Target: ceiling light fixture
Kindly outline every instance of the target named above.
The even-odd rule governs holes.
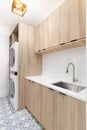
[[[12,12],[20,16],[23,16],[25,13],[27,9],[27,5],[22,2],[19,0],[13,0],[12,7]]]

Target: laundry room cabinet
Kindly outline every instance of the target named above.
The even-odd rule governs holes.
[[[41,110],[42,98],[41,100],[42,93],[42,89],[39,84],[37,84],[34,82],[26,80],[26,106],[31,113],[33,113],[33,115],[39,120],[37,121],[41,121]]]
[[[61,93],[57,93],[57,104],[56,109],[57,107],[56,116],[56,122],[57,130],[86,130],[86,103],[77,99],[71,97],[63,94]]]
[[[86,37],[86,0],[67,0],[68,7],[68,11],[69,23],[68,27],[69,29],[69,35],[68,33],[69,41],[71,41],[76,39],[80,39]]]
[[[49,35],[48,33],[49,37],[49,43],[48,48],[51,47],[53,47],[59,45],[63,43],[66,43],[68,40],[68,21],[69,23],[68,19],[69,21],[68,15],[67,2],[65,2],[59,7],[48,17],[49,21]]]
[[[20,110],[24,108],[25,108],[25,77],[28,76],[40,75],[41,73],[42,67],[41,69],[42,61],[42,56],[39,56],[35,54],[36,45],[35,42],[36,42],[35,39],[35,28],[25,24],[21,23],[19,23],[15,28],[9,37],[9,46],[10,46],[16,41],[18,41],[19,46],[18,51],[18,60],[19,58],[18,63],[18,92],[19,90],[18,95],[18,107],[19,105],[18,109]]]
[[[38,31],[39,35],[38,39],[39,43],[39,50],[43,50],[47,48],[48,46],[48,36],[49,32],[48,28],[49,22],[48,24],[49,20],[48,22],[49,19],[47,17],[47,19],[43,21],[39,26],[38,24]]]
[[[61,48],[63,44],[69,44],[67,43],[77,41],[86,37],[86,0],[65,0],[60,7],[59,7],[52,13],[43,21],[37,26],[38,32],[38,52],[43,51],[43,53],[48,49],[53,48],[57,46],[61,46]],[[81,45],[80,43],[79,46]],[[72,44],[71,45],[72,47]]]
[[[82,101],[79,100],[64,94],[56,91],[47,87],[31,81],[26,79],[26,107],[34,116],[41,124],[45,129],[46,130],[86,130],[86,102]]]

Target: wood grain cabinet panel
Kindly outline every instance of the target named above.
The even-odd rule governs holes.
[[[35,50],[37,51],[40,49],[39,36],[39,26],[38,24],[35,28],[35,46],[36,44],[35,48],[36,46]]]
[[[86,130],[86,109],[85,102],[80,101],[76,99],[72,98],[68,96],[63,95],[58,93],[57,96],[57,120],[56,118],[57,123],[56,121],[57,126],[57,130]]]
[[[26,78],[26,82],[25,91],[25,105],[28,109],[29,103],[29,82]]]
[[[27,94],[28,98],[29,101],[27,105],[29,106],[27,106],[32,114],[33,112],[34,114],[34,108],[35,110],[34,105],[35,107],[34,102],[34,87],[33,82],[29,81],[28,83],[27,92],[28,90]]]
[[[86,35],[86,0],[67,0],[68,4],[68,11],[69,23],[68,27],[69,25],[69,35],[68,33],[69,37],[69,41],[76,39],[84,38]]]
[[[27,99],[26,105],[29,109],[31,113],[34,113],[34,108],[35,110],[34,106],[35,108],[34,101],[34,92],[35,94],[34,86],[33,82],[29,81],[28,82],[26,88],[26,101]]]
[[[72,129],[77,130],[86,130],[86,103],[76,99],[70,97],[66,97],[68,98],[68,122],[69,130],[71,127],[71,130],[74,130]]]
[[[59,8],[57,9],[48,17],[49,19],[49,35],[48,33],[49,41],[48,48],[51,47],[55,46],[61,43],[60,42],[59,39],[60,41],[59,36],[59,28],[60,22],[59,13],[60,9]]]
[[[59,11],[59,20],[60,20],[59,24],[60,22],[59,27],[59,33],[58,31],[59,35],[59,38],[60,44],[65,43],[67,43],[69,41],[68,36],[69,27],[68,29],[69,22],[68,11],[68,5],[67,0],[60,6]]]
[[[40,84],[37,84],[31,81],[27,81],[29,82],[25,82],[27,83],[26,86],[26,106],[30,111],[37,119],[39,121],[41,121],[41,102],[42,104],[41,100],[42,92],[42,87],[38,85]]]
[[[26,87],[26,106],[30,111],[36,118],[41,124],[45,129],[46,130],[86,130],[86,103],[68,96],[55,91],[50,89],[46,87],[30,81],[28,81]]]
[[[41,122],[45,129],[46,130],[56,130],[56,124],[55,126],[56,120],[56,115],[55,117],[56,112],[55,114],[56,110],[55,112],[56,105],[55,107],[56,103],[56,94],[55,96],[54,91],[47,89],[49,88],[43,87],[42,92],[42,102],[41,111],[42,109],[41,116]]]
[[[28,76],[40,75],[42,71],[41,72],[42,68],[41,70],[42,66],[41,68],[42,64],[42,56],[39,56],[35,54],[36,45],[35,42],[35,28],[32,27],[22,23],[20,23],[19,26],[18,30],[19,40],[19,51],[18,58],[19,56],[18,71],[19,87],[19,110],[23,109],[24,107],[25,109],[25,77]],[[31,91],[33,91],[32,89]]]
[[[48,48],[48,30],[49,32],[48,27],[48,18],[46,19],[38,25],[38,29],[39,41],[38,39],[39,45],[39,50],[42,50]]]
[[[34,97],[35,109],[35,116],[38,120],[40,123],[41,119],[41,114],[42,100],[42,87],[38,84],[34,83],[34,87],[35,91]]]
[[[42,50],[54,47],[60,45],[60,44],[70,42],[77,39],[78,40],[86,37],[86,0],[65,0],[63,4],[59,7],[49,16],[42,22],[39,24],[38,31],[39,29],[38,34],[38,38],[39,46],[38,50]]]

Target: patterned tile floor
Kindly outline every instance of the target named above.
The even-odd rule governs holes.
[[[9,102],[8,104],[8,99],[5,97],[1,97],[0,100],[0,130],[42,130],[41,126],[37,123],[37,122],[27,110],[25,108],[24,110],[13,113],[12,112],[10,109]]]

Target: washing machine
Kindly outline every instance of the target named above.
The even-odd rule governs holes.
[[[9,88],[9,92],[10,100],[11,104],[14,109],[14,110],[18,110],[18,77],[17,72],[13,72],[15,73],[13,74],[14,73],[10,74]]]
[[[18,72],[18,45],[19,43],[18,42],[14,42],[10,48],[9,51],[9,60],[10,64],[9,62],[10,66],[10,71]]]

